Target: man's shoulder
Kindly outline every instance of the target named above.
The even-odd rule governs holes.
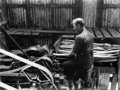
[[[83,31],[83,32],[77,35],[76,34],[76,38],[84,38],[86,31]]]
[[[90,32],[90,31],[86,29],[87,33],[94,37],[93,33]]]
[[[74,39],[83,39],[85,37],[81,34],[76,35],[76,38]]]
[[[76,37],[76,39],[82,39],[90,37],[88,38],[94,38],[94,36],[91,32],[87,31],[87,29],[82,33],[78,34]]]
[[[84,35],[83,36],[87,37],[94,38],[94,37],[93,33],[92,33],[86,29],[85,30]]]

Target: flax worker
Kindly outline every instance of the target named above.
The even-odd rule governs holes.
[[[74,59],[69,60],[62,63],[62,66],[64,70],[63,72],[67,77],[69,79],[74,79],[78,80],[76,79],[80,78],[84,81],[88,81],[88,76],[90,73],[90,71],[93,65],[94,60],[93,57],[93,44],[94,38],[93,34],[88,31],[85,27],[85,21],[81,18],[77,18],[75,19],[74,19],[71,23],[73,27],[73,30],[78,33],[75,38],[75,42],[71,53],[70,53],[68,57],[74,57]]]

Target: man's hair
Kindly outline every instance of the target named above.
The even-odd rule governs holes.
[[[80,24],[82,27],[85,26],[85,21],[81,18],[75,18],[74,20],[73,18],[72,25],[74,24],[76,25]]]

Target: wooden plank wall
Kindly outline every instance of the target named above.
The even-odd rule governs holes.
[[[115,27],[120,27],[120,7],[119,3],[120,5],[120,0],[103,0],[103,5],[102,9],[103,7],[102,21],[102,26],[105,27],[112,27],[117,28]]]
[[[82,17],[84,19],[86,23],[85,23],[87,27],[96,27],[96,21],[97,17],[96,19],[97,6],[97,2],[101,0],[83,0],[83,7],[82,14],[83,12]]]
[[[8,50],[8,49],[5,36],[4,35],[0,33],[0,48],[7,50]]]
[[[11,27],[42,27],[44,29],[48,29],[52,28],[57,29],[55,28],[60,29],[65,29],[63,28],[68,27],[68,23],[74,18],[73,10],[74,8],[73,4],[75,4],[75,0],[6,0],[5,4],[4,4],[6,8],[6,12],[8,20],[8,25]]]
[[[0,1],[4,1],[3,6],[5,6],[6,10],[5,9],[6,13],[9,27],[10,26],[11,27],[41,27],[44,29],[64,29],[68,27],[70,27],[70,23],[73,18],[78,17],[82,17],[85,21],[86,27],[116,27],[120,27],[120,9],[119,11],[120,5],[119,7],[120,0],[2,0]]]
[[[0,0],[0,7],[2,4],[2,0]]]

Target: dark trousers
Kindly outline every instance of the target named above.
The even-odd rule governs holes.
[[[79,79],[79,78],[87,85],[85,86],[89,85],[86,83],[91,83],[91,81],[90,74],[91,76],[92,68],[91,70],[92,67],[88,69],[84,69],[80,67],[78,63],[77,64],[75,60],[68,60],[70,61],[66,61],[62,63],[62,66],[64,70],[63,72],[67,77],[68,80],[74,80],[75,81]]]
[[[77,66],[78,66],[74,60],[70,60],[63,62],[62,65],[64,71],[63,72],[67,77],[67,79],[73,79],[73,76],[75,72],[78,68]]]

